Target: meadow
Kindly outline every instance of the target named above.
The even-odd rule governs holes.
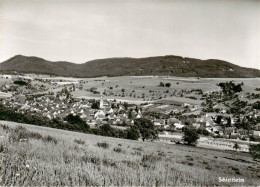
[[[150,186],[217,185],[256,185],[260,183],[260,169],[259,162],[254,161],[249,154],[229,151],[219,151],[180,145],[166,144],[162,142],[152,142],[148,141],[144,142],[98,136],[55,129],[11,122],[0,121],[0,166],[0,186],[16,186],[27,185],[34,186],[65,185],[69,186],[76,185],[84,186],[88,185],[99,186],[107,186],[111,185],[122,186]],[[245,179],[245,183],[219,183],[218,177],[237,178]]]
[[[187,103],[199,106],[201,103],[200,96],[193,93],[187,94],[185,91],[200,89],[204,94],[213,91],[218,91],[221,89],[216,85],[221,82],[233,81],[236,83],[244,82],[243,89],[243,95],[248,92],[256,92],[255,89],[259,87],[260,79],[258,78],[202,78],[163,76],[131,76],[109,77],[83,78],[82,79],[69,77],[51,77],[47,75],[39,75],[29,74],[24,77],[33,79],[32,86],[36,87],[43,84],[49,92],[50,89],[55,94],[64,87],[74,84],[76,88],[75,91],[71,92],[74,97],[89,99],[100,99],[100,93],[105,93],[106,98],[109,100],[114,100],[136,104],[152,102],[171,104],[180,104]],[[9,79],[0,78],[0,86],[5,85],[12,84],[13,80]],[[161,87],[159,86],[161,82],[165,84],[170,83],[171,87]],[[34,79],[49,80],[51,83],[40,82]],[[83,89],[78,89],[80,85]],[[42,93],[46,93],[48,91],[42,91]],[[192,99],[191,97],[196,97],[196,99]],[[0,97],[3,96],[0,92]],[[92,90],[95,90],[95,94]]]
[[[202,101],[198,95],[190,94],[186,94],[181,91],[186,90],[190,90],[201,89],[205,93],[213,91],[217,91],[222,90],[216,85],[221,82],[233,81],[236,83],[244,82],[243,91],[243,95],[247,92],[255,92],[255,88],[259,86],[260,78],[189,78],[166,76],[122,76],[120,77],[101,77],[95,78],[81,79],[84,81],[82,90],[77,90],[72,93],[74,97],[79,97],[88,99],[93,98],[100,98],[100,94],[95,94],[90,91],[91,88],[96,88],[96,92],[102,93],[106,92],[106,99],[115,99],[134,103],[139,102],[139,103],[152,102],[156,101],[157,102],[172,104],[173,103],[188,103],[194,105],[200,105]],[[161,81],[164,84],[169,83],[172,85],[169,87],[159,87]],[[197,97],[197,100],[187,98],[187,96],[192,96]],[[184,95],[181,97],[182,93]]]

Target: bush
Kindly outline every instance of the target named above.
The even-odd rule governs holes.
[[[163,82],[160,82],[159,87],[164,87],[165,86]]]
[[[20,80],[16,80],[18,81],[14,81],[14,85],[15,84],[22,86],[26,86],[27,84],[27,82]]]
[[[99,141],[97,144],[98,147],[105,149],[109,148],[109,144],[105,142],[100,143]]]
[[[27,129],[21,126],[17,126],[19,127],[14,128],[10,135],[9,136],[9,140],[15,141],[19,141],[21,139],[27,139],[28,137],[27,133],[28,133]]]
[[[4,145],[0,144],[0,153],[4,151]]]
[[[252,107],[255,109],[260,109],[260,101],[256,101],[258,102],[253,103]]]
[[[18,141],[32,139],[41,139],[42,137],[42,135],[38,133],[34,132],[32,132],[28,131],[25,127],[19,126],[15,128],[14,128],[9,137],[10,140],[14,141]]]
[[[49,135],[47,136],[42,139],[44,142],[57,144],[58,140],[57,142],[57,139]]]
[[[162,159],[160,157],[153,154],[146,154],[148,155],[143,155],[142,160],[142,162],[146,162],[153,163]]]
[[[260,144],[255,144],[257,145],[251,144],[249,148],[249,153],[252,155],[254,159],[260,159]]]
[[[75,143],[84,145],[85,143],[85,141],[80,139],[75,139],[74,141]]]
[[[118,153],[121,153],[122,151],[123,150],[119,147],[117,147],[112,150]]]
[[[250,137],[249,135],[249,140],[251,141],[260,142],[260,138],[256,138],[256,137],[251,135]]]
[[[166,83],[165,85],[166,87],[170,87],[171,85],[171,83]]]

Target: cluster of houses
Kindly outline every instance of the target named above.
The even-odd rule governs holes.
[[[147,115],[144,117],[150,119],[154,124],[156,128],[165,131],[170,131],[177,130],[181,131],[185,124],[177,118],[172,117],[171,113],[176,113],[180,112],[185,114],[185,112],[195,114],[202,112],[198,106],[192,106],[186,103],[179,106],[163,104],[149,104],[138,108],[135,104],[127,107],[123,104],[113,101],[109,101],[101,96],[98,107],[93,109],[92,104],[93,100],[75,99],[72,103],[68,95],[71,97],[70,90],[61,91],[55,96],[52,94],[44,94],[29,100],[19,88],[19,86],[10,84],[4,84],[0,90],[5,92],[8,90],[12,92],[12,96],[1,101],[4,105],[12,108],[21,113],[29,112],[34,115],[44,116],[50,120],[56,118],[64,119],[69,114],[80,116],[81,119],[91,126],[96,126],[104,124],[127,126],[130,126],[134,124],[134,120],[143,117],[141,110],[139,109],[148,110],[153,112],[160,111],[167,115],[168,117],[164,119],[157,119],[154,117]],[[223,127],[227,122],[225,117],[221,119],[221,125],[217,124],[216,121],[217,114],[213,115],[205,113],[194,119],[191,124],[194,128],[203,130],[214,136],[220,136],[224,138],[239,139],[245,139],[251,136],[260,137],[260,124],[257,124],[255,130],[236,129],[235,127]],[[233,126],[236,119],[231,117],[231,126]],[[221,115],[227,115],[225,111],[220,110]],[[3,76],[7,80],[13,77],[7,76]],[[223,108],[222,104],[215,107]],[[39,89],[45,90],[47,88],[39,87]],[[256,115],[255,111],[252,115]],[[68,91],[67,95],[65,91]]]
[[[22,113],[29,112],[35,115],[43,116],[49,119],[59,118],[63,119],[70,114],[80,116],[81,119],[91,126],[96,126],[106,124],[124,126],[130,126],[134,124],[134,120],[143,117],[141,110],[135,105],[130,106],[126,108],[123,104],[119,104],[114,101],[109,101],[101,96],[98,109],[92,109],[92,102],[89,100],[76,99],[73,103],[68,101],[65,96],[58,97],[58,98],[52,95],[45,95],[28,101],[23,94],[15,94],[11,98],[3,100],[2,103],[6,106],[13,108],[17,111]],[[225,127],[215,124],[216,116],[211,116],[206,114],[194,119],[196,120],[190,124],[197,129],[205,130],[212,135],[230,139],[246,139],[250,136],[260,137],[260,124],[256,124],[258,129],[252,130],[237,129],[234,127]],[[159,119],[149,116],[144,116],[152,121],[157,129],[164,130],[177,130],[181,131],[185,124],[176,118],[172,117],[165,119]],[[224,117],[221,122],[223,124],[227,123]],[[234,124],[234,121],[231,117],[231,124]]]
[[[91,107],[92,103],[88,100],[77,99],[75,102],[70,103],[65,99],[61,100],[51,95],[47,95],[31,100],[27,100],[25,96],[21,94],[17,94],[10,98],[2,101],[3,105],[10,107],[21,113],[30,112],[31,114],[43,116],[49,119],[59,118],[64,119],[68,114],[77,115],[89,125],[99,125],[103,124],[120,125],[129,126],[134,123],[134,119],[143,117],[140,110],[136,110],[136,106],[131,106],[126,108],[123,104],[117,104],[113,101],[109,101],[105,99],[101,96],[98,109],[94,109]]]
[[[218,136],[229,139],[247,139],[251,136],[255,137],[260,138],[260,123],[259,123],[255,126],[255,130],[253,130],[237,129],[234,125],[237,119],[229,116],[230,118],[231,127],[225,127],[223,126],[227,126],[228,120],[227,122],[227,118],[222,118],[220,123],[222,124],[220,125],[216,123],[217,118],[218,114],[209,114],[205,113],[199,117],[195,118],[191,123],[192,126],[197,129],[204,130],[208,132],[208,134],[215,136]],[[177,130],[181,131],[184,126],[185,128],[185,124],[182,123],[179,119],[172,117],[173,118],[161,119],[151,119],[154,123],[157,129],[172,131],[173,130]]]

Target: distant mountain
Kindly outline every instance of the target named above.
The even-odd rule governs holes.
[[[177,56],[164,56],[141,58],[113,58],[93,60],[82,64],[76,64],[64,61],[54,62],[48,61],[44,59],[36,57],[30,57],[19,55],[17,55],[0,64],[0,73],[28,73],[45,74],[62,76],[83,77],[111,76],[136,75],[161,75],[187,77],[209,77],[224,78],[231,77],[235,78],[252,77],[260,77],[260,70],[241,67],[225,61],[213,59],[205,60],[196,59]]]

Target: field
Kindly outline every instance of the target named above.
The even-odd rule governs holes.
[[[81,185],[107,186],[111,185],[122,186],[128,185],[135,186],[165,186],[190,185],[259,185],[260,181],[259,176],[260,170],[259,163],[255,162],[248,153],[228,152],[178,145],[166,144],[162,142],[144,142],[97,136],[42,127],[25,124],[1,121],[0,134],[0,155],[1,159],[0,176],[0,186],[15,186],[28,185],[32,186],[53,185],[68,185],[66,186]],[[244,183],[219,183],[219,177],[236,178],[244,179]]]
[[[156,102],[170,104],[179,104],[188,103],[194,105],[200,105],[201,103],[200,96],[193,93],[186,93],[185,91],[200,89],[205,93],[221,89],[216,85],[221,82],[233,81],[236,83],[244,82],[243,91],[243,95],[248,92],[255,92],[255,88],[257,88],[260,82],[260,78],[189,78],[166,76],[132,76],[110,77],[82,78],[83,79],[60,77],[51,77],[47,75],[42,75],[28,74],[25,76],[20,76],[21,78],[32,79],[32,86],[36,87],[40,85],[44,85],[47,91],[41,91],[36,94],[45,93],[51,90],[54,94],[59,91],[65,86],[75,85],[76,89],[71,93],[75,97],[90,99],[99,99],[101,92],[108,99],[137,104],[149,102]],[[9,79],[0,78],[0,85],[11,84],[15,78]],[[171,87],[159,87],[161,81],[163,84],[170,83]],[[51,82],[40,82],[36,79],[47,80]],[[196,99],[188,98],[190,97],[196,97]]]
[[[131,103],[138,104],[148,102],[155,102],[171,104],[179,104],[188,103],[194,105],[200,105],[202,101],[200,99],[197,95],[192,94],[187,94],[183,92],[184,90],[201,89],[205,93],[221,89],[216,85],[221,82],[234,81],[235,83],[239,83],[244,82],[243,91],[244,93],[249,92],[254,92],[254,89],[258,87],[260,80],[259,78],[238,79],[224,78],[199,78],[201,79],[193,78],[166,77],[150,76],[145,76],[141,77],[135,76],[124,76],[122,77],[104,77],[84,79],[83,89],[74,91],[73,94],[76,97],[80,97],[89,99],[92,98],[100,98],[100,94],[95,94],[89,91],[92,88],[96,88],[96,91],[100,93],[106,93],[106,98],[111,99],[116,99],[123,102],[125,101]],[[160,87],[159,85],[161,81],[164,84],[169,83],[172,85],[169,87]],[[194,96],[199,99],[196,100],[188,98],[189,97]]]

